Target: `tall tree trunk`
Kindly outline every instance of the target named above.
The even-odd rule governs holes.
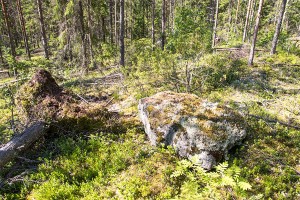
[[[273,39],[272,43],[271,54],[275,54],[278,41],[278,40],[280,33],[283,17],[285,11],[287,0],[282,0],[281,9],[279,14],[277,23],[276,28]]]
[[[78,1],[79,9],[79,19],[81,30],[82,49],[83,51],[83,61],[84,73],[88,73],[88,67],[87,54],[87,50],[85,37],[85,33],[84,18],[82,2],[81,0]]]
[[[215,46],[216,36],[217,29],[218,17],[219,4],[219,0],[216,0],[215,14],[214,21],[213,33],[212,42],[212,48],[216,47]]]
[[[67,42],[66,50],[65,55],[66,53],[66,59],[68,59],[70,61],[74,60],[73,59],[72,45],[71,42],[72,41],[71,38],[70,23],[65,15],[64,20],[64,22],[66,25]]]
[[[231,28],[232,18],[232,8],[233,0],[229,0],[228,8],[229,6],[228,11],[228,19],[227,34],[227,40],[229,40]]]
[[[4,16],[4,19],[8,34],[9,38],[11,51],[11,56],[12,54],[13,59],[15,59],[16,55],[15,47],[13,37],[11,33],[11,26],[9,16],[7,10],[7,4],[5,0],[1,0],[2,7],[2,11]]]
[[[31,57],[30,50],[28,40],[27,34],[25,26],[25,22],[22,10],[21,1],[22,0],[17,0],[16,3],[17,1],[17,6],[19,15],[20,23],[23,35],[23,38],[24,42],[27,55],[30,61]]]
[[[109,8],[110,22],[110,43],[113,44],[113,0],[110,0],[109,3]]]
[[[175,16],[176,4],[176,0],[171,0],[172,4],[172,32],[174,32],[175,22]]]
[[[41,0],[37,0],[37,4],[38,8],[39,17],[41,32],[42,39],[42,43],[44,50],[45,58],[48,59],[49,59],[48,45],[48,41],[47,40],[45,28],[44,21],[42,6],[42,4]]]
[[[249,66],[252,66],[253,64],[254,55],[256,42],[257,37],[258,33],[260,20],[262,9],[263,4],[264,0],[260,0],[259,2],[259,6],[257,14],[256,22],[254,30],[253,38],[250,52],[248,63]]]
[[[119,10],[117,8],[118,4],[118,0],[115,0],[115,14],[114,12],[115,16],[114,19],[115,17],[115,28],[114,26],[115,30],[115,44],[118,45],[118,31],[116,30],[118,30],[117,26],[117,22],[118,18],[117,19],[118,14],[117,10]]]
[[[234,33],[236,33],[236,30],[238,22],[238,16],[240,4],[240,0],[238,0],[236,12],[235,20]]]
[[[0,45],[0,53],[1,65],[4,66],[4,60],[3,56],[2,45]]]
[[[152,31],[151,33],[152,37],[152,41],[153,49],[154,51],[155,45],[155,0],[152,0]]]
[[[253,25],[255,20],[255,12],[257,8],[257,1],[255,0],[253,0],[252,6],[250,10],[249,24],[249,28],[248,41],[250,44],[250,41],[252,38],[255,26]]]
[[[91,10],[91,0],[88,0],[88,6],[87,4],[88,8],[87,10],[88,20],[88,27],[89,31],[88,34],[89,46],[90,52],[91,62],[94,69],[96,66],[96,64],[94,58],[93,46],[92,39],[92,25]]]
[[[277,20],[278,22],[277,16],[278,18],[277,13],[278,9],[279,11],[280,5],[280,1],[278,0],[274,3],[274,10],[275,8],[274,17],[274,23],[273,21],[274,25],[275,27],[276,25]],[[271,20],[268,21],[271,22]]]
[[[166,16],[166,5],[165,0],[162,0],[162,12],[161,27],[161,47],[163,51],[165,47],[165,39],[166,35],[165,35],[166,33],[165,32]]]
[[[124,11],[125,11],[124,6],[125,6],[124,4],[124,0],[120,0],[120,64],[121,66],[125,66],[125,49],[124,38],[125,34],[124,36],[125,28],[125,21],[124,16],[125,18]]]
[[[245,42],[247,36],[247,32],[249,21],[250,10],[252,2],[252,0],[248,0],[247,12],[246,17],[244,29],[243,36],[243,40],[241,41]]]
[[[215,10],[215,5],[214,0],[210,0],[209,10],[209,14],[208,15],[209,19],[208,19],[210,23],[211,27],[212,32],[213,31],[214,25]]]
[[[141,2],[142,6],[142,18],[143,16],[142,25],[142,37],[144,38],[146,35],[146,31],[145,16],[145,2],[143,1]]]
[[[287,16],[286,12],[287,14],[287,9],[286,8],[284,14],[282,22],[283,25],[286,20],[286,27],[285,27],[287,31],[288,25],[288,20],[286,16]],[[286,7],[289,5],[290,0],[287,0]],[[284,28],[284,27],[283,26],[283,28]]]
[[[134,35],[133,25],[134,27],[134,18],[133,17],[130,17],[130,21],[129,19],[130,23],[130,32],[129,36],[131,41],[132,41],[134,37],[133,33]],[[129,7],[131,15],[132,16],[134,15],[134,8],[132,7],[134,7],[132,2],[130,2],[130,7],[129,5],[130,9]]]
[[[102,27],[101,25],[102,29],[102,38],[103,42],[106,42],[106,29],[105,20],[105,16],[101,16]]]
[[[0,57],[2,66],[4,66],[4,61],[2,48],[3,44],[2,36],[0,35]],[[1,34],[1,31],[0,33]]]

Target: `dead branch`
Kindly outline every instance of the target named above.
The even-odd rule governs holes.
[[[83,101],[88,104],[90,103],[84,98],[78,94],[75,95],[78,97]]]
[[[242,48],[229,48],[223,47],[225,48],[218,47],[213,48],[217,51],[236,51],[243,50],[250,51],[250,49]],[[255,51],[265,51],[267,50],[261,49],[255,49]]]
[[[16,83],[20,81],[26,80],[29,78],[22,78],[24,79],[19,79],[10,81],[0,85],[0,89],[8,87],[10,84]]]

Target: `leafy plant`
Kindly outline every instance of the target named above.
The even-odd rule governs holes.
[[[230,197],[237,197],[239,198],[245,196],[247,191],[251,190],[252,186],[241,177],[241,169],[236,166],[229,167],[228,163],[226,162],[219,164],[213,172],[208,172],[203,169],[199,164],[197,157],[193,157],[189,160],[183,160],[178,162],[176,169],[171,176],[174,181],[184,181],[180,189],[180,192],[176,198],[177,199],[206,199],[210,198],[217,199],[227,199]]]

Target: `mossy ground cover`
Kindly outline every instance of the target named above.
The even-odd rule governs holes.
[[[228,105],[244,114],[248,124],[248,136],[242,145],[232,150],[228,162],[230,170],[225,172],[218,171],[212,172],[222,177],[214,179],[208,174],[209,180],[199,178],[202,172],[198,171],[197,167],[190,163],[182,163],[171,148],[154,148],[150,146],[137,116],[137,99],[165,90],[185,92],[186,88],[184,84],[179,83],[169,78],[176,74],[178,79],[184,79],[184,72],[176,70],[170,73],[164,70],[168,64],[168,59],[152,67],[147,64],[147,71],[142,70],[138,63],[134,68],[123,70],[123,79],[116,79],[115,83],[105,84],[105,77],[113,78],[112,74],[118,74],[120,70],[115,68],[91,72],[87,77],[76,78],[73,71],[56,74],[61,85],[89,101],[97,101],[105,96],[104,102],[109,106],[115,103],[121,103],[127,99],[133,99],[133,103],[127,105],[126,112],[130,110],[129,114],[122,117],[129,123],[123,124],[121,129],[83,131],[74,136],[62,134],[58,137],[45,139],[24,155],[28,160],[17,159],[0,172],[0,198],[9,199],[150,199],[192,199],[199,198],[208,199],[213,197],[204,195],[208,192],[203,190],[207,186],[212,189],[211,195],[217,193],[214,198],[225,199],[298,199],[300,192],[300,131],[285,125],[281,125],[273,121],[283,122],[292,126],[299,126],[300,122],[299,108],[300,102],[299,89],[300,81],[299,66],[290,66],[299,63],[299,58],[294,56],[290,57],[280,55],[273,57],[262,57],[257,60],[261,63],[252,68],[245,67],[243,58],[238,62],[224,62],[233,64],[225,72],[222,63],[230,58],[222,58],[220,62],[216,61],[210,64],[208,71],[194,71],[198,77],[194,77],[192,92],[201,97]],[[0,109],[0,129],[1,141],[7,141],[13,134],[9,130],[10,111],[6,96],[1,92]],[[242,181],[249,182],[252,188],[246,191],[242,190],[238,186]],[[230,178],[237,174],[241,179],[232,182]],[[213,77],[205,79],[208,72]],[[258,116],[262,119],[251,117],[251,115]],[[209,82],[219,80],[218,84]],[[234,68],[234,64],[238,63],[238,67]],[[119,111],[124,114],[124,109]],[[226,76],[220,75],[226,72]]]

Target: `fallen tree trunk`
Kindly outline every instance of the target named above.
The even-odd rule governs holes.
[[[19,136],[13,139],[2,147],[0,149],[0,168],[15,158],[20,153],[27,149],[35,142],[45,134],[47,128],[46,123],[42,122],[37,122],[28,128]]]
[[[216,48],[212,48],[215,49],[217,51],[240,51],[241,50],[250,51],[250,49],[246,48],[229,48],[223,47],[225,48],[219,47],[214,47]],[[268,50],[260,49],[255,49],[255,51],[265,51],[265,52]]]

